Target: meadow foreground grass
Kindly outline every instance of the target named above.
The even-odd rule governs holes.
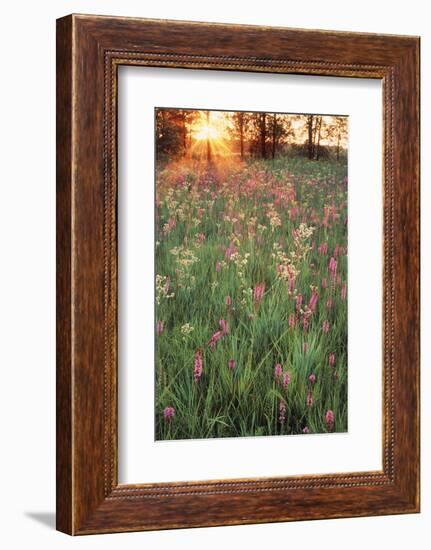
[[[158,167],[156,181],[156,436],[157,440],[337,432],[347,431],[347,162],[283,158],[273,160],[200,162],[184,160]]]

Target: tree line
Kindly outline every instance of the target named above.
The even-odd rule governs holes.
[[[229,119],[223,138],[232,153],[239,155],[242,160],[249,156],[265,159],[273,159],[286,152],[289,147],[295,149],[296,154],[301,154],[312,160],[319,160],[328,155],[329,150],[339,161],[347,135],[347,118],[342,116],[304,115],[291,115],[263,112],[232,112],[223,114]],[[186,157],[193,154],[194,137],[193,128],[198,124],[210,124],[211,111],[201,111],[182,109],[157,109],[156,114],[156,147],[158,159]],[[212,137],[208,136],[203,145],[207,161],[211,161],[216,152]]]

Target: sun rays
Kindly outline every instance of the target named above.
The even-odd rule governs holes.
[[[202,159],[211,160],[215,157],[224,157],[233,153],[229,144],[230,113],[214,111],[200,111],[198,119],[193,124],[191,128],[191,133],[192,141],[191,152],[192,156]]]
[[[199,141],[209,139],[214,141],[215,140],[219,138],[219,133],[217,129],[213,126],[209,126],[205,124],[201,126],[201,128],[194,135],[194,139]]]

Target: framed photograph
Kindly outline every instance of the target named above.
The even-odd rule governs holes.
[[[57,529],[71,535],[99,533],[419,512],[419,37],[75,15],[57,20]]]

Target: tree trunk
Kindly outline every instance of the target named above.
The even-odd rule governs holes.
[[[322,117],[319,117],[317,125],[318,129],[317,130],[317,137],[316,156],[316,160],[319,160],[320,154],[320,149],[321,131],[322,121]]]
[[[186,118],[186,114],[184,110],[182,113],[182,123],[183,143],[183,156],[186,157],[187,151],[187,137]]]
[[[156,119],[158,120],[158,126],[157,131],[158,129],[157,142],[157,160],[160,160],[163,152],[163,148],[165,132],[165,111],[161,109],[160,114],[160,118]]]
[[[244,157],[244,113],[240,113],[239,119],[240,125],[240,155],[242,161]]]
[[[308,159],[311,160],[313,159],[313,115],[309,115],[307,119],[308,140]]]
[[[275,114],[273,115],[272,142],[272,159],[276,158],[275,157],[276,143],[277,121],[277,115]]]
[[[264,160],[266,157],[266,113],[261,113],[261,155]]]
[[[208,163],[211,162],[211,149],[210,136],[208,131],[208,133],[206,143],[206,151],[207,161]],[[208,130],[210,127],[210,111],[207,111],[206,116],[207,126]]]

